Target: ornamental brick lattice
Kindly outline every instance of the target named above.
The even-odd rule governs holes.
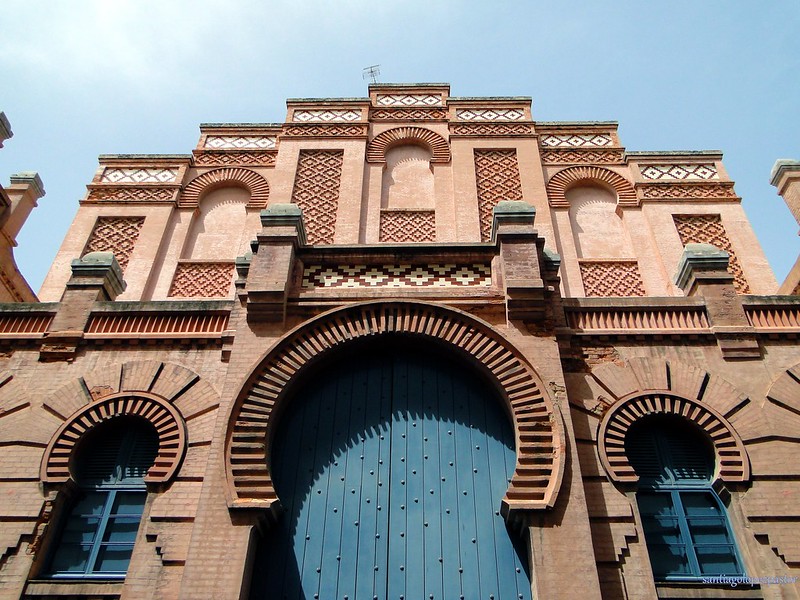
[[[487,287],[491,285],[491,267],[489,263],[475,263],[471,264],[436,264],[420,265],[398,264],[368,265],[310,265],[305,268],[303,276],[303,288],[334,288],[385,287],[407,288],[436,287],[453,287],[476,286]]]
[[[408,120],[445,120],[447,117],[447,111],[442,108],[426,108],[419,107],[415,108],[379,108],[375,109],[370,112],[370,119],[375,120],[395,120],[399,121]]]
[[[646,296],[638,266],[637,261],[580,261],[580,269],[586,297],[639,297]]]
[[[522,123],[499,123],[478,122],[474,123],[454,123],[450,125],[450,131],[451,135],[466,136],[510,136],[531,135],[533,132],[531,124]]]
[[[84,249],[82,256],[91,252],[113,252],[123,272],[126,268],[144,222],[144,217],[99,217],[96,222]]]
[[[551,150],[542,152],[542,162],[550,164],[619,164],[624,162],[623,150],[586,150],[576,149],[567,151],[559,150]]]
[[[665,185],[657,184],[642,186],[642,196],[645,198],[715,198],[721,198],[736,199],[737,197],[732,183],[722,183],[718,184],[669,184]]]
[[[258,166],[274,166],[276,161],[276,152],[272,151],[244,151],[240,152],[223,151],[219,152],[195,152],[194,157],[195,164],[205,166],[235,166],[239,165]]]
[[[728,270],[734,276],[734,286],[739,293],[746,294],[750,292],[750,288],[736,255],[732,248],[730,240],[719,215],[672,215],[680,237],[681,242],[684,246],[689,243],[707,243],[727,252],[730,256]]]
[[[517,156],[515,149],[501,150],[475,150],[474,154],[481,234],[482,241],[490,240],[493,215],[493,210],[497,203],[504,200],[523,200]]]
[[[352,125],[331,123],[305,123],[299,124],[287,125],[283,131],[283,136],[294,137],[358,137],[367,135],[367,125],[356,124]]]
[[[343,150],[300,150],[292,197],[292,201],[302,209],[307,236],[308,244],[332,244],[334,236],[343,161]]]
[[[436,231],[434,211],[383,211],[381,215],[380,230],[380,241],[401,243],[408,242],[431,242],[435,240]]]
[[[229,297],[235,264],[229,262],[222,262],[218,263],[181,263],[177,266],[168,296],[173,297],[198,298]]]
[[[103,188],[92,189],[88,195],[87,200],[94,201],[119,201],[126,202],[130,201],[149,202],[161,202],[174,200],[175,194],[175,189],[171,188],[143,188],[129,187],[131,188],[101,187]]]

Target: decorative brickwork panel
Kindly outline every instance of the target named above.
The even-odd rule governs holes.
[[[91,252],[113,252],[122,270],[126,268],[144,222],[144,217],[99,217],[96,222],[85,247],[82,256]]]
[[[170,168],[106,168],[103,173],[100,180],[103,183],[117,183],[130,184],[153,183],[172,183],[176,181],[178,169]]]
[[[642,197],[650,199],[658,199],[662,198],[675,199],[685,198],[698,199],[711,198],[738,199],[734,190],[733,183],[720,183],[718,184],[690,184],[646,185],[641,187]]]
[[[645,296],[645,292],[638,267],[637,261],[580,261],[580,269],[586,297],[618,297]]]
[[[131,201],[144,202],[159,202],[172,201],[175,196],[175,189],[167,188],[120,188],[104,187],[102,188],[92,189],[89,193],[87,200],[94,201],[127,202]]]
[[[311,123],[300,125],[288,125],[284,127],[283,135],[291,137],[359,137],[367,135],[367,125],[352,125]]]
[[[513,123],[454,123],[450,125],[450,135],[469,136],[510,136],[531,135],[533,131],[531,124]]]
[[[642,176],[648,180],[710,180],[719,179],[718,173],[713,163],[705,164],[674,164],[652,165],[642,165]]]
[[[395,120],[399,121],[406,120],[446,120],[448,114],[446,110],[442,108],[380,108],[370,111],[370,119],[375,120]]]
[[[579,147],[590,147],[594,148],[610,146],[613,142],[612,137],[606,134],[546,134],[541,137],[540,142],[543,147],[568,147],[572,148]]]
[[[490,240],[493,217],[493,210],[497,203],[504,200],[522,200],[523,197],[516,151],[512,149],[504,150],[475,150],[474,154],[481,234],[482,241]]]
[[[499,108],[486,108],[484,109],[477,108],[473,109],[456,109],[456,119],[463,121],[520,121],[525,120],[525,113],[523,109]]]
[[[229,135],[227,136],[208,136],[205,141],[204,147],[211,149],[274,149],[276,146],[276,136],[237,136]]]
[[[221,297],[229,297],[234,269],[234,263],[180,263],[176,269],[168,296],[171,297],[202,298]]]
[[[276,151],[245,151],[241,152],[233,151],[209,152],[195,151],[194,156],[194,160],[195,164],[203,166],[235,166],[239,165],[256,166],[274,166],[276,161]]]
[[[431,106],[443,106],[443,100],[441,94],[378,94],[376,98],[376,104],[380,106],[389,107]]]
[[[308,244],[332,244],[334,236],[343,161],[343,151],[317,150],[301,150],[300,152],[292,197],[292,201],[302,209]]]
[[[382,162],[386,160],[385,156],[387,151],[393,147],[402,143],[417,143],[428,147],[432,154],[430,163],[445,163],[450,161],[450,148],[448,142],[440,135],[428,129],[417,127],[397,127],[383,132],[375,137],[370,143],[367,150],[367,162]]]
[[[751,291],[737,258],[719,215],[672,215],[680,237],[681,242],[684,246],[689,243],[707,243],[727,252],[730,256],[728,270],[734,277],[734,286],[739,293],[745,294]]]
[[[435,211],[382,211],[380,225],[380,242],[430,242],[435,241],[436,230],[435,225]]]
[[[361,111],[348,109],[320,109],[316,110],[295,110],[293,114],[293,122],[321,122],[325,123],[334,122],[357,122],[361,120]]]
[[[572,150],[562,151],[550,150],[542,152],[542,162],[550,164],[619,164],[624,162],[623,150]]]
[[[431,287],[463,287],[470,286],[487,287],[491,286],[491,264],[474,263],[465,265],[449,264],[411,265],[405,264],[365,265],[310,265],[305,268],[303,276],[303,287],[308,289],[319,288],[349,288],[372,287],[412,288]]]

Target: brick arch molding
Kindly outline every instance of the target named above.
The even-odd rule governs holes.
[[[249,169],[229,167],[217,169],[204,173],[193,179],[184,189],[177,204],[181,207],[197,207],[201,195],[227,184],[240,186],[245,188],[250,192],[251,198],[245,207],[250,208],[266,208],[269,195],[269,184],[263,176]]]
[[[266,440],[270,439],[271,418],[275,410],[292,401],[290,386],[301,377],[305,366],[327,350],[343,346],[356,339],[395,334],[414,335],[442,342],[481,365],[500,391],[512,418],[516,438],[517,465],[502,504],[504,514],[508,517],[512,511],[549,508],[554,505],[563,475],[565,455],[565,440],[563,423],[536,373],[513,346],[487,323],[459,310],[421,302],[387,302],[375,301],[352,305],[327,312],[289,332],[261,359],[246,381],[229,414],[225,453],[228,503],[230,507],[274,509],[278,508],[278,498],[271,480]]]
[[[618,198],[618,204],[625,206],[636,206],[638,202],[636,193],[631,183],[620,175],[608,169],[592,166],[577,166],[564,169],[552,176],[547,184],[547,193],[551,207],[569,208],[569,203],[565,195],[570,188],[580,183],[587,183],[598,182],[612,188]]]
[[[403,144],[417,144],[427,148],[432,152],[431,163],[446,163],[450,161],[450,150],[448,142],[440,135],[430,130],[418,127],[401,127],[386,131],[376,136],[369,144],[367,151],[367,162],[385,162],[387,151],[396,146]]]
[[[161,397],[145,392],[136,391],[109,395],[85,406],[74,413],[62,424],[49,443],[44,454],[40,471],[41,481],[47,484],[64,484],[70,479],[69,462],[72,454],[79,440],[91,429],[99,424],[114,418],[124,416],[140,417],[151,423],[157,431],[159,446],[155,461],[145,477],[145,482],[157,484],[169,481],[175,474],[186,452],[186,430],[184,422],[177,409]]]
[[[598,434],[598,450],[602,464],[613,481],[619,483],[636,483],[639,479],[625,453],[625,438],[631,426],[639,419],[654,414],[670,414],[682,417],[696,425],[708,435],[714,447],[717,467],[717,479],[726,482],[747,482],[750,478],[749,462],[743,442],[725,417],[709,406],[697,400],[688,399],[666,391],[652,391],[644,394],[638,394],[614,404],[603,417]]]

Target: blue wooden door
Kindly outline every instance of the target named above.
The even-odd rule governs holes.
[[[402,347],[352,354],[316,374],[294,398],[273,445],[273,478],[286,512],[265,539],[255,563],[251,598],[346,600],[392,599],[396,600],[529,599],[531,594],[524,553],[499,514],[500,502],[515,466],[514,439],[510,424],[492,391],[463,364],[450,362],[438,354]]]

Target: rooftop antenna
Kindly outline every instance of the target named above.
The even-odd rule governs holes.
[[[373,65],[363,69],[362,79],[371,79],[371,84],[376,84],[378,76],[380,73],[380,65]]]

